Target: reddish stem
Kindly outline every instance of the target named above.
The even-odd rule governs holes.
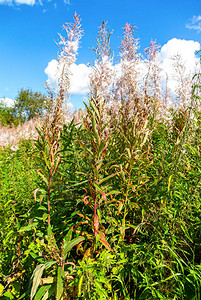
[[[50,190],[51,186],[52,174],[52,167],[50,170],[49,184],[48,189],[48,227],[50,224]]]

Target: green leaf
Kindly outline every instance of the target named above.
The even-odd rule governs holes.
[[[113,190],[111,191],[107,193],[106,192],[106,197],[112,195],[116,195],[121,194],[121,192],[116,190]]]
[[[57,289],[56,300],[60,300],[63,294],[63,286],[65,275],[64,271],[61,266],[58,266],[57,281]]]
[[[106,289],[102,287],[100,283],[96,281],[95,280],[96,289],[98,294],[100,298],[104,299],[108,299],[104,297],[108,297],[108,294],[106,293]]]
[[[55,246],[57,250],[58,251],[59,251],[56,241],[56,240],[53,233],[51,226],[50,224],[47,229],[47,236],[48,234],[47,239],[50,246]]]
[[[64,239],[64,243],[65,241],[68,242],[71,240],[72,236],[72,231],[73,233],[72,227],[67,233]]]
[[[81,295],[81,294],[82,290],[81,292],[82,284],[84,276],[82,275],[79,281],[78,290],[78,297],[82,296]]]
[[[51,285],[50,289],[48,289],[42,299],[43,300],[51,299],[50,298],[51,296],[56,293],[56,284],[55,283]]]
[[[17,297],[18,300],[22,299],[26,299],[26,296],[28,298],[27,294],[29,293],[27,292],[25,293],[23,293],[18,299]]]
[[[112,174],[106,177],[99,181],[99,185],[100,185],[104,182],[117,175],[117,173],[113,173],[115,174]]]
[[[79,237],[77,238],[76,238],[71,241],[64,241],[64,245],[62,247],[62,257],[65,261],[68,252],[76,245],[83,241],[84,239],[84,237]]]
[[[0,296],[2,296],[4,288],[4,287],[0,282]]]
[[[88,179],[77,183],[70,186],[66,189],[64,190],[67,191],[68,191],[77,186],[82,185],[88,182]],[[77,174],[78,174],[78,173],[77,172]]]
[[[41,276],[42,278],[43,271],[45,268],[45,264],[40,264],[40,265],[36,267],[33,273],[32,278],[33,278],[33,282],[31,292],[30,299],[32,300],[33,298],[36,293],[38,287],[41,281]]]
[[[90,100],[89,102],[91,107],[92,107],[93,110],[96,114],[99,119],[100,119],[100,114],[97,108],[94,103],[95,102]],[[89,109],[89,108],[88,107],[88,109]],[[92,113],[91,112],[91,114],[92,114]]]
[[[15,299],[15,298],[11,292],[8,291],[4,293],[3,296],[7,298],[13,300],[11,299]]]
[[[46,184],[48,187],[49,184],[48,179],[44,176],[45,175],[41,173],[39,169],[37,173],[38,173],[38,174],[43,180]]]
[[[93,133],[96,140],[99,145],[100,142],[100,137],[98,132],[95,118],[94,114],[93,113],[92,119],[92,123]]]
[[[35,227],[39,224],[36,222],[31,224],[30,224],[26,226],[20,228],[19,231],[19,232],[23,232],[33,230],[35,228],[37,228]]]
[[[170,175],[170,176],[168,180],[168,193],[170,190],[170,188],[173,175]]]
[[[41,279],[42,285],[47,284],[52,284],[54,281],[54,277],[46,277],[48,278],[43,278]]]
[[[49,268],[52,265],[56,263],[56,261],[50,261],[52,262],[48,262],[43,264],[38,265],[35,269],[33,273],[31,278],[32,282],[32,286],[30,298],[32,300],[34,296],[35,295],[39,285],[40,284],[42,275],[45,268]]]
[[[47,285],[40,287],[36,294],[35,298],[34,299],[34,300],[38,300],[42,299],[42,298],[46,292],[50,289],[51,285],[50,283],[49,285]]]
[[[105,141],[101,141],[101,142],[98,148],[97,152],[98,154],[102,154],[103,149],[106,148],[106,142]]]

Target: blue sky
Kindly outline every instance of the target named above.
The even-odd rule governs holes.
[[[174,38],[182,40],[192,40],[201,44],[201,0],[173,0],[126,0],[122,1],[118,0],[62,0],[58,1],[50,0],[0,0],[0,97],[6,97],[14,99],[21,88],[30,88],[34,91],[38,91],[45,92],[44,83],[47,79],[47,74],[44,72],[49,62],[57,58],[58,48],[54,41],[59,41],[58,33],[62,33],[62,25],[66,22],[72,22],[75,11],[80,15],[84,32],[78,57],[77,64],[85,64],[89,63],[93,64],[95,56],[91,49],[95,44],[95,39],[98,31],[97,27],[100,26],[103,20],[108,21],[108,25],[113,32],[111,39],[111,45],[114,55],[117,55],[123,28],[126,22],[131,23],[137,26],[136,38],[140,37],[140,52],[143,53],[144,49],[148,47],[151,39],[155,40],[162,46],[166,44]],[[73,95],[71,101],[75,106],[79,107],[81,102],[82,95]]]

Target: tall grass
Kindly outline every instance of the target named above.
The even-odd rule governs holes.
[[[190,97],[185,98],[179,88],[180,99],[177,105],[171,109],[166,106],[167,94],[161,92],[159,66],[157,60],[158,46],[152,41],[146,52],[147,73],[143,81],[139,81],[138,66],[139,62],[138,41],[134,36],[134,27],[129,24],[125,25],[120,52],[120,64],[121,72],[115,81],[110,46],[111,33],[105,21],[100,26],[95,50],[97,58],[91,72],[89,100],[82,117],[74,118],[63,126],[62,115],[62,105],[68,99],[70,66],[75,60],[79,41],[82,34],[79,17],[75,15],[74,24],[65,24],[67,38],[61,37],[61,52],[58,59],[64,69],[60,79],[60,91],[56,94],[50,91],[50,100],[51,108],[41,126],[37,128],[38,138],[34,141],[20,143],[16,152],[9,148],[1,151],[0,197],[2,213],[0,218],[1,226],[1,240],[0,295],[6,299],[167,299],[200,299],[201,281],[200,215],[201,169],[200,156],[201,138],[200,87],[198,74]]]

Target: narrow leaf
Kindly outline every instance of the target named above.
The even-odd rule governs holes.
[[[42,285],[47,284],[53,283],[54,281],[54,277],[49,277],[45,278],[42,278],[41,281]]]
[[[81,295],[81,294],[82,290],[81,292],[82,284],[84,276],[82,275],[79,281],[78,290],[78,297],[82,296]]]
[[[37,201],[36,196],[37,192],[41,189],[40,188],[36,188],[34,191],[34,195],[35,203]]]
[[[60,300],[63,294],[63,286],[64,278],[65,276],[64,271],[61,266],[58,266],[57,281],[57,289],[56,300]]]
[[[108,242],[107,241],[105,237],[105,234],[103,232],[99,232],[101,244],[102,243],[108,250],[113,251],[110,247]]]
[[[43,271],[45,268],[45,264],[39,264],[41,265],[37,266],[33,273],[32,278],[33,276],[33,282],[31,292],[30,299],[32,300],[34,296],[36,293],[38,287],[41,281],[41,276],[42,278]]]
[[[48,236],[47,240],[48,238],[48,244],[49,242],[50,246],[52,246],[56,247],[57,251],[59,251],[55,238],[52,230],[51,225],[49,225],[47,229],[47,234]]]
[[[40,287],[36,294],[36,295],[34,299],[35,300],[41,300],[45,293],[50,289],[51,285],[50,284],[45,286]]]
[[[56,284],[52,284],[50,288],[50,289],[47,290],[42,299],[43,300],[51,299],[49,298],[54,294],[56,294]]]
[[[32,230],[39,224],[35,222],[35,223],[30,224],[26,226],[20,228],[19,231],[20,233],[23,232]]]
[[[43,272],[45,268],[48,268],[57,262],[55,261],[51,261],[43,264],[38,265],[35,269],[31,277],[32,282],[32,286],[30,298],[32,300],[34,296],[36,293],[38,287],[41,281],[41,279]]]
[[[99,185],[100,185],[104,182],[117,175],[117,173],[113,173],[115,174],[112,174],[106,177],[99,181]]]
[[[173,175],[171,175],[168,180],[168,193],[170,190],[170,188]]]
[[[71,241],[65,243],[65,247],[62,250],[62,257],[65,261],[68,252],[76,245],[83,241],[84,239],[85,238],[81,236],[81,237],[76,238]]]
[[[123,207],[123,202],[119,202],[118,209],[118,211],[117,215],[119,215]]]

